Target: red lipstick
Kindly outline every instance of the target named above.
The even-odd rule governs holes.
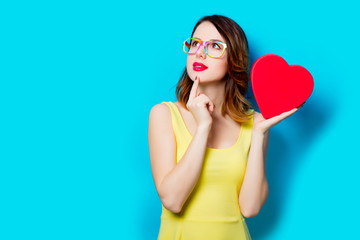
[[[193,69],[196,71],[203,71],[207,69],[208,68],[207,66],[203,64],[198,62],[194,62],[193,65]]]

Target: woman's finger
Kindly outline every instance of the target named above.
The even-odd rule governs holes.
[[[199,93],[199,100],[204,103],[205,103],[205,107],[206,105],[208,110],[211,114],[212,113],[215,107],[215,106],[212,101],[211,101],[209,97],[202,93]]]
[[[299,109],[295,108],[291,110],[283,113],[278,116],[280,117],[279,120],[281,121],[289,117]]]
[[[197,96],[197,92],[199,83],[199,80],[197,76],[196,75],[195,81],[194,81],[190,92],[189,99],[190,100],[191,98],[191,100],[195,98]]]

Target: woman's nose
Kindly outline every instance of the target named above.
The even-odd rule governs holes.
[[[204,58],[206,54],[205,51],[205,46],[202,44],[201,44],[196,54],[197,58],[198,57],[202,56]]]

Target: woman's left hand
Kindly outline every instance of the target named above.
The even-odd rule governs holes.
[[[286,112],[268,119],[265,119],[260,112],[257,116],[254,116],[253,129],[253,131],[259,132],[263,134],[267,133],[269,130],[269,129],[283,120],[287,118],[297,111],[299,108],[303,107],[304,103],[298,107]]]

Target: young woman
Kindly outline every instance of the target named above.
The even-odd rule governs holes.
[[[189,39],[184,42],[183,51],[188,54],[186,67],[177,86],[177,102],[163,102],[152,107],[150,112],[148,135],[151,167],[156,189],[162,203],[161,223],[158,240],[232,240],[251,239],[244,217],[249,218],[257,215],[266,201],[268,194],[268,185],[266,177],[265,164],[270,128],[296,112],[297,108],[269,119],[264,119],[262,115],[251,108],[251,104],[245,97],[249,82],[249,53],[247,39],[241,27],[231,19],[220,15],[204,16],[197,22]]]

